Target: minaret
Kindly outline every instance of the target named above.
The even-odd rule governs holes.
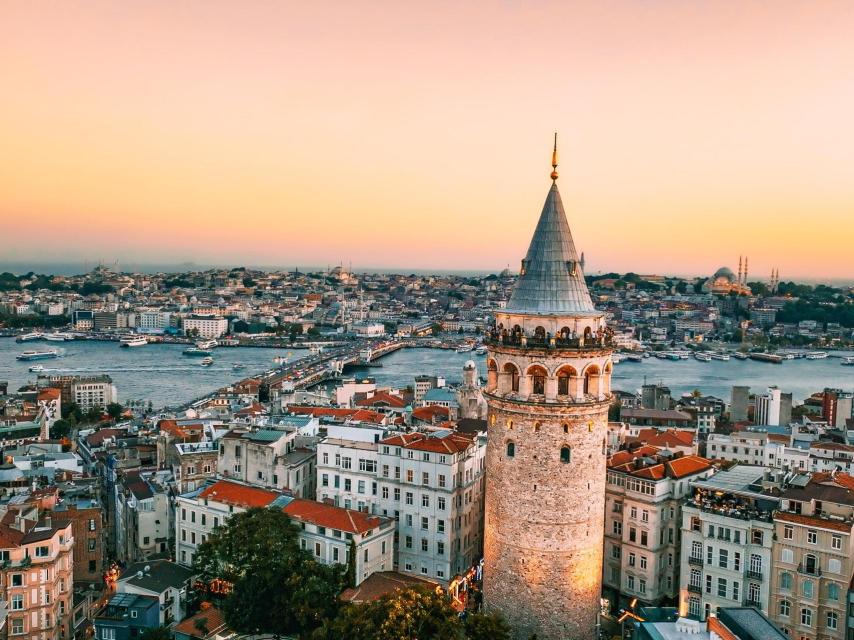
[[[738,284],[741,285],[742,283],[742,276],[743,272],[742,267],[742,256],[739,256],[738,277]]]
[[[596,637],[602,578],[606,463],[605,443],[612,367],[610,331],[605,328],[604,314],[593,307],[557,186],[557,148],[554,144],[552,182],[517,282],[506,308],[495,312],[494,324],[488,335],[488,382],[484,393],[488,406],[488,441],[486,459],[486,498],[484,600],[486,610],[502,612],[513,627],[513,638],[526,640],[536,633],[538,640],[588,639]]]
[[[749,257],[745,256],[744,261],[743,283],[746,287],[748,280],[748,258]]]

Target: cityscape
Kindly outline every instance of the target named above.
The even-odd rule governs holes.
[[[0,169],[0,355],[0,640],[853,640],[854,636],[854,195],[845,171],[854,96],[845,81],[827,76],[825,61],[854,61],[854,7],[841,3],[720,6],[638,2],[448,5],[196,3],[174,6],[156,0],[148,5],[8,6],[0,11],[13,27],[4,45],[14,97],[0,107],[11,153]],[[782,90],[791,100],[791,112],[771,105]],[[579,106],[576,92],[588,92],[600,107]]]

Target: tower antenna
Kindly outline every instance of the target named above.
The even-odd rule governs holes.
[[[558,162],[557,139],[557,132],[555,132],[554,137],[554,144],[552,158],[552,162],[551,162],[553,170],[550,175],[551,179],[555,182],[559,175],[557,171]]]

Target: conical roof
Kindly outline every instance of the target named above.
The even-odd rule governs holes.
[[[585,282],[579,258],[574,243],[557,186],[554,181],[548,194],[526,256],[523,261],[521,274],[515,285],[506,309],[507,311],[549,315],[588,315],[596,313]]]

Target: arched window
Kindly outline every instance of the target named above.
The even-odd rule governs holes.
[[[563,370],[558,373],[558,396],[565,396],[569,395],[569,374]]]
[[[531,393],[537,395],[544,395],[545,391],[545,383],[547,372],[545,369],[539,366],[532,366],[527,371],[531,378]]]
[[[511,391],[515,392],[519,392],[519,379],[520,377],[518,368],[511,363],[506,363],[503,369],[505,373],[510,375],[510,385]]]
[[[513,422],[512,420],[508,420],[507,425],[508,430],[513,430]]]
[[[515,455],[515,443],[511,441],[509,441],[506,445],[506,454],[508,458],[513,458]]]
[[[827,600],[838,601],[839,599],[839,588],[837,584],[830,582],[827,586]]]
[[[571,458],[570,446],[563,446],[560,451],[560,459],[562,463],[569,463]]]
[[[813,554],[808,554],[804,556],[804,571],[809,574],[817,574],[817,563],[816,558]]]
[[[534,337],[536,341],[541,342],[545,342],[546,332],[543,326],[537,326],[534,331]]]
[[[781,575],[780,584],[781,589],[788,590],[790,591],[792,589],[793,581],[793,577],[791,573],[787,572],[783,572]]]
[[[569,429],[568,424],[564,424],[563,427],[563,431],[566,435],[568,433]]]

